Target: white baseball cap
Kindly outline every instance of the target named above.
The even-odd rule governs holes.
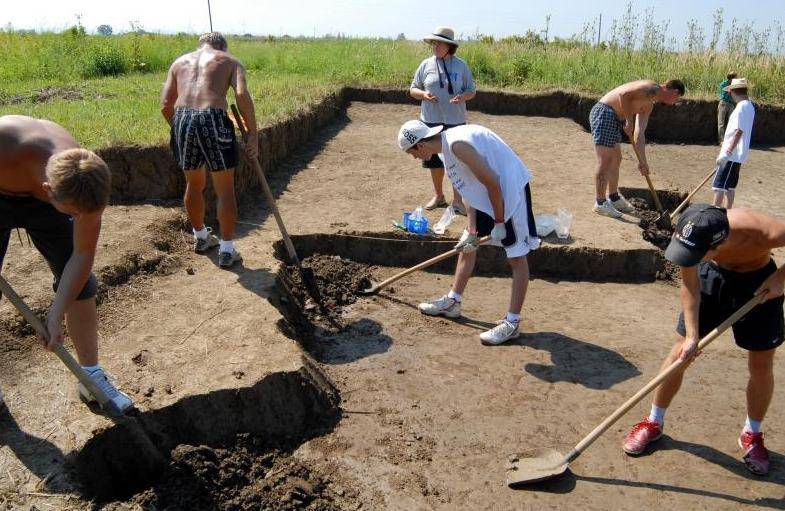
[[[403,124],[398,135],[398,144],[401,149],[405,151],[417,144],[420,140],[428,138],[441,132],[444,128],[441,124],[430,128],[420,120],[410,120]]]

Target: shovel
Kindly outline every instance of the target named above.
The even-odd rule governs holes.
[[[436,263],[456,255],[462,251],[460,249],[452,248],[454,249],[418,264],[395,275],[379,283],[374,284],[369,288],[359,291],[359,294],[364,295],[372,295],[377,293],[382,289],[387,287],[391,284],[410,274],[424,269],[431,266]],[[477,243],[479,245],[486,243],[491,240],[491,236],[486,236],[479,239]]]
[[[673,222],[675,218],[697,192],[713,177],[720,167],[718,166],[708,174],[704,179],[679,205],[670,216],[670,221]]]
[[[644,176],[651,194],[656,208],[660,215],[655,221],[658,227],[665,229],[669,229],[672,227],[671,218],[663,207],[649,175],[648,174]],[[630,144],[639,162],[641,159],[638,149],[634,142],[631,139]]]
[[[564,455],[553,449],[539,449],[531,451],[514,463],[507,475],[507,485],[511,488],[554,478],[564,473],[569,468],[569,463],[573,461],[621,417],[674,372],[687,363],[687,361],[677,360],[653,379],[609,416],[589,434],[578,443],[570,452]],[[700,340],[697,350],[702,350],[712,342],[728,328],[761,302],[761,295],[756,295],[717,327]]]
[[[58,343],[53,346],[53,351],[74,375],[78,380],[97,400],[103,413],[118,426],[125,426],[135,442],[133,447],[138,448],[150,465],[147,467],[151,470],[157,470],[165,466],[167,462],[148,436],[135,419],[123,412],[89,376],[82,366],[76,361],[63,345]],[[24,302],[4,278],[0,275],[0,293],[5,296],[31,325],[39,335],[48,340],[49,336],[45,326],[38,317]]]
[[[316,284],[313,272],[308,268],[303,267],[279,212],[276,201],[273,195],[260,164],[257,158],[253,158],[251,162],[256,172],[263,189],[266,200],[273,213],[290,259],[296,265],[298,269],[304,285],[313,299],[324,313],[326,313],[321,295]],[[236,105],[232,104],[231,108],[236,120],[237,125],[242,137],[240,145],[244,155],[244,148],[247,137],[247,133],[240,113]]]

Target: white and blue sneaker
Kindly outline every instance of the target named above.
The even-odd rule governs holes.
[[[88,371],[88,375],[117,407],[120,411],[125,412],[134,406],[132,401],[129,396],[117,389],[108,378],[101,367],[91,372]],[[97,400],[83,384],[79,383],[78,388],[81,400],[87,404],[93,403],[97,403]]]
[[[445,295],[441,297],[441,298],[427,302],[421,303],[417,306],[421,313],[431,316],[442,316],[450,318],[458,318],[461,314],[461,302],[455,300]]]
[[[487,331],[480,334],[480,338],[483,345],[499,345],[516,338],[519,336],[519,322],[512,323],[505,318],[499,322],[496,326]]]

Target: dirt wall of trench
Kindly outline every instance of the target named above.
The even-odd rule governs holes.
[[[497,91],[480,91],[474,99],[467,104],[469,109],[489,114],[555,117],[567,117],[589,130],[589,112],[599,98],[595,96],[557,91],[541,93],[525,94]],[[717,100],[684,100],[675,105],[656,105],[650,119],[646,133],[648,139],[659,142],[711,144],[717,143]],[[785,145],[785,107],[756,103],[756,115],[752,138],[752,145]],[[345,100],[379,103],[419,104],[409,96],[407,89],[369,89],[348,87],[343,90]]]
[[[348,104],[353,101],[377,103],[416,104],[405,89],[374,89],[346,87],[327,96],[319,103],[293,117],[262,128],[259,133],[260,162],[264,172],[269,175],[298,147],[311,140],[316,133],[343,115]],[[169,147],[163,146],[116,146],[102,149],[97,152],[107,161],[113,173],[112,198],[113,203],[135,202],[180,201],[185,185],[183,175],[177,168]],[[519,94],[497,91],[481,91],[469,104],[470,109],[490,114],[559,117],[570,118],[588,130],[589,111],[598,98],[590,96],[558,91],[534,94]],[[686,100],[672,106],[656,105],[648,127],[646,136],[653,141],[685,143],[714,143],[716,138],[716,101]],[[771,105],[757,105],[753,145],[785,145],[785,108]],[[258,196],[260,184],[254,168],[244,162],[242,158],[236,172],[235,187],[240,203],[250,192]],[[214,218],[214,195],[208,180],[206,195],[209,220]]]

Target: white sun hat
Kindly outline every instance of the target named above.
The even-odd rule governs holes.
[[[745,89],[750,88],[746,78],[734,78],[729,85],[723,88],[723,91],[728,92],[735,89]]]
[[[453,45],[457,47],[459,44],[455,39],[454,30],[450,28],[446,27],[437,27],[432,34],[427,35],[422,39],[427,42],[434,41],[438,41]]]

